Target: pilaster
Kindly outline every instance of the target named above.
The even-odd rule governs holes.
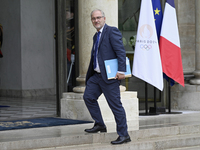
[[[76,79],[79,84],[79,86],[75,87],[72,91],[79,93],[83,93],[85,89],[85,81],[86,73],[88,68],[91,55],[91,51],[93,43],[93,39],[92,38],[96,31],[92,24],[90,15],[92,11],[93,10],[98,8],[104,11],[106,19],[106,23],[109,25],[118,27],[118,0],[101,0],[101,3],[97,0],[80,0],[78,4],[79,25],[79,77]]]
[[[200,8],[200,1],[198,0],[196,0],[195,3],[195,8],[196,6],[195,13],[195,26],[196,30],[195,34],[196,33],[195,37],[196,41],[195,56],[195,71],[193,73],[195,77],[195,78],[190,80],[190,83],[195,85],[199,85],[200,83],[200,58],[199,60],[200,56],[200,10],[199,12]]]

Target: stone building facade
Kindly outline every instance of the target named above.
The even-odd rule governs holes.
[[[3,26],[4,32],[4,42],[2,48],[4,57],[0,59],[0,92],[1,96],[23,97],[30,96],[34,96],[57,95],[58,113],[60,116],[61,100],[64,95],[68,95],[72,92],[73,94],[78,93],[83,93],[84,87],[85,76],[89,62],[92,43],[92,38],[95,32],[90,19],[90,12],[96,8],[102,9],[106,15],[106,23],[113,26],[117,26],[121,30],[122,19],[125,16],[129,19],[134,16],[127,16],[122,13],[122,11],[129,12],[133,10],[137,21],[138,11],[140,4],[140,0],[62,0],[21,0],[17,1],[13,0],[0,0],[0,22]],[[200,40],[199,31],[200,25],[199,16],[200,4],[199,0],[175,0],[179,31],[183,66],[185,78],[185,87],[175,84],[171,89],[171,95],[172,109],[200,110],[198,106],[200,87],[200,72],[200,54],[199,45]],[[66,42],[66,9],[72,8],[72,5],[74,9],[75,25],[75,44],[76,54],[74,67],[76,72],[73,77],[76,79],[76,84],[74,84],[74,90],[69,92],[67,88],[67,73],[66,52],[67,45]],[[120,88],[125,92],[125,86],[128,91],[134,91],[138,93],[137,98],[142,101],[144,98],[144,83],[133,77],[122,82],[123,87]],[[162,98],[157,105],[161,106],[167,106],[167,86],[162,93]],[[133,51],[127,49],[127,56],[133,57]],[[150,87],[150,102],[153,96],[153,91]],[[163,8],[166,0],[160,0]],[[137,24],[132,23],[131,27],[136,28]],[[140,109],[142,109],[143,102],[140,102]],[[122,30],[122,35],[125,36],[126,32]],[[134,29],[131,34],[136,32]]]

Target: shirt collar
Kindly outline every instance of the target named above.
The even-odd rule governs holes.
[[[104,28],[105,24],[104,25],[99,31],[102,33],[102,32]],[[98,34],[98,31],[97,32]]]

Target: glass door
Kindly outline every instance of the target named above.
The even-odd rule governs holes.
[[[55,45],[55,41],[54,37],[55,31],[55,4],[54,0],[17,1],[9,0],[4,1],[0,0],[0,23],[3,27],[3,41],[1,51],[2,49],[3,56],[0,60],[0,121],[7,120],[16,120],[26,118],[34,118],[52,116],[57,116],[56,109],[56,68]]]

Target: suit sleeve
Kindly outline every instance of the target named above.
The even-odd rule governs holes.
[[[126,72],[126,53],[123,45],[121,32],[115,27],[113,27],[110,33],[110,42],[112,46],[112,48],[115,53],[118,60],[118,71],[125,72]]]

